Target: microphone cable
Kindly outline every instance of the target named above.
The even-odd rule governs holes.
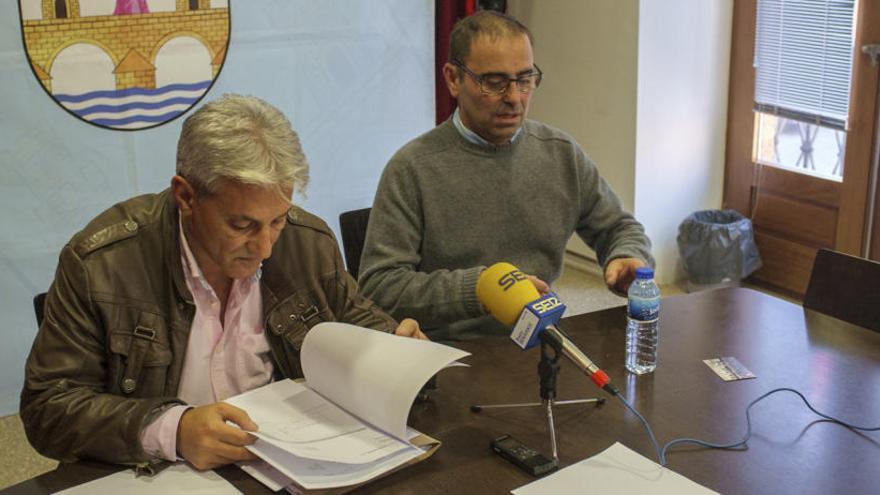
[[[745,435],[740,441],[724,444],[715,443],[693,438],[678,438],[670,441],[660,448],[653,431],[646,419],[630,404],[619,394],[615,394],[630,412],[635,414],[643,425],[649,436],[657,455],[661,466],[666,467],[666,453],[669,448],[675,445],[688,443],[708,448],[730,450],[745,447],[752,434],[751,411],[752,407],[762,400],[778,392],[790,392],[796,394],[813,413],[825,419],[854,431],[869,432],[880,431],[880,426],[875,427],[857,426],[821,412],[812,406],[802,393],[794,389],[782,387],[774,389],[765,393],[750,403],[746,409],[746,418],[747,430]]]

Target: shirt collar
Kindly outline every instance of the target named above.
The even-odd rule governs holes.
[[[454,125],[460,134],[468,141],[474,144],[486,146],[496,146],[489,142],[476,133],[466,127],[461,120],[459,108],[457,106],[454,112],[452,120]],[[523,126],[520,126],[510,140],[509,143],[515,142],[523,132]]]

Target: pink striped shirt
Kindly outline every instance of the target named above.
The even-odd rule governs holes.
[[[180,399],[193,406],[211,404],[263,385],[271,381],[273,370],[268,342],[265,336],[260,285],[261,270],[246,279],[235,279],[228,295],[224,320],[220,319],[221,303],[213,289],[204,277],[192,253],[180,223],[181,260],[187,286],[193,296],[196,310],[189,337],[178,393]],[[163,413],[144,429],[141,439],[144,450],[150,455],[169,460],[177,460],[176,437],[180,417],[188,406],[174,406]]]

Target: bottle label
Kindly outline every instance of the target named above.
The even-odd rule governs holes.
[[[628,301],[628,313],[631,318],[643,321],[656,319],[659,317],[660,301],[660,297],[652,298],[644,298],[630,297]]]

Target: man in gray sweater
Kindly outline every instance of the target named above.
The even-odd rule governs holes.
[[[508,261],[530,275],[541,292],[550,289],[545,282],[559,278],[566,243],[575,231],[596,251],[609,288],[621,294],[627,290],[637,267],[653,263],[649,241],[641,224],[623,210],[620,201],[576,142],[566,133],[526,118],[530,96],[540,83],[543,74],[534,63],[529,30],[511,16],[483,10],[458,22],[450,35],[450,62],[443,67],[444,78],[459,107],[450,119],[404,146],[394,155],[382,175],[371,214],[361,265],[360,284],[363,292],[396,318],[416,318],[433,340],[455,340],[488,334],[510,332],[488,316],[476,296],[476,283],[482,271],[494,262]]]

